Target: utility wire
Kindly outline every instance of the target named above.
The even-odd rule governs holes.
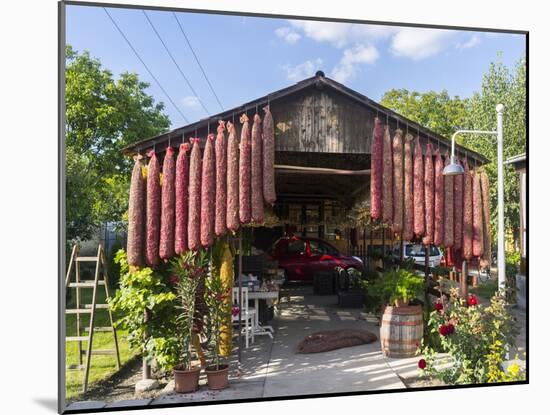
[[[187,124],[189,121],[176,104],[158,80],[153,74],[149,68],[121,29],[106,8],[102,7],[111,21],[125,40],[136,56],[140,61],[161,90],[165,95]]]
[[[173,15],[192,53],[207,83],[208,83],[209,87],[223,112],[224,108],[210,81],[205,71],[200,62],[200,61],[193,48],[190,41],[187,36],[175,12],[172,12]]]
[[[152,22],[145,10],[142,11],[149,23],[151,27],[164,47],[169,56],[174,64],[194,95],[197,99],[202,107],[209,116],[210,113],[208,109],[207,109],[197,93],[190,82],[177,62]]]

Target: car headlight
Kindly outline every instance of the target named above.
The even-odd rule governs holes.
[[[352,256],[352,258],[353,258],[362,264],[363,264],[363,260],[360,258],[356,256]]]

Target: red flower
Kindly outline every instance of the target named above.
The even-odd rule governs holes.
[[[447,336],[449,334],[447,328],[447,326],[445,325],[440,325],[439,329],[439,333],[443,336]]]
[[[436,311],[441,312],[443,309],[443,305],[441,303],[437,302],[434,306]]]
[[[421,369],[425,369],[426,365],[426,361],[424,359],[420,359],[418,362],[418,367]]]
[[[474,306],[478,304],[478,302],[477,298],[473,295],[471,293],[467,301],[469,306]]]
[[[451,334],[454,333],[455,329],[454,325],[451,323],[450,323],[446,326],[447,334]]]
[[[233,306],[232,309],[232,316],[235,317],[239,315],[240,309],[238,306]]]
[[[225,298],[226,297],[222,294],[220,293],[216,295],[216,300],[221,301],[223,301]]]

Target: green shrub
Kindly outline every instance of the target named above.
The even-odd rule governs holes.
[[[418,275],[412,271],[405,268],[397,270],[392,270],[384,272],[380,278],[376,279],[374,283],[370,286],[371,294],[379,297],[383,304],[394,304],[400,301],[406,304],[415,299],[423,292],[424,284],[424,277]]]

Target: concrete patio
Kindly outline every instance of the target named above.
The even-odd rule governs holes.
[[[402,389],[406,387],[398,375],[399,371],[416,369],[417,358],[407,359],[398,359],[400,363],[396,364],[382,355],[379,342],[315,354],[295,354],[296,345],[307,335],[320,330],[348,328],[369,330],[378,336],[379,326],[361,309],[350,309],[338,308],[336,296],[315,296],[311,286],[300,286],[283,289],[272,325],[275,331],[273,341],[267,336],[256,337],[254,344],[242,352],[241,377],[237,373],[237,357],[236,348],[232,356],[229,387],[221,391],[208,391],[205,375],[201,376],[199,391],[191,394],[178,394],[173,391],[173,380],[153,399],[134,401],[140,405],[161,405],[202,401],[244,399],[366,391],[389,389]],[[121,402],[106,403],[94,402],[94,408],[120,406]],[[78,409],[86,402],[74,402],[67,410]],[[129,406],[132,400],[122,403]]]

